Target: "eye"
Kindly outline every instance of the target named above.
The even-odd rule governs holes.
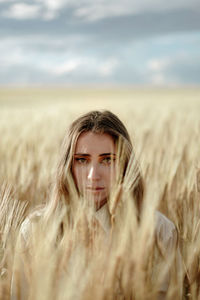
[[[74,160],[80,164],[86,164],[87,163],[87,159],[85,158],[80,158],[82,157],[78,158],[74,158],[76,159]]]
[[[115,160],[115,159],[109,156],[108,157],[104,157],[102,160],[102,164],[103,163],[107,165],[111,164],[112,161],[112,164]]]

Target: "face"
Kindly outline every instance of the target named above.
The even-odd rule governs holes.
[[[112,137],[108,134],[99,134],[89,131],[81,134],[78,139],[76,144],[72,167],[72,171],[75,182],[80,194],[85,196],[89,201],[93,201],[97,209],[98,209],[105,204],[109,195],[110,190],[114,181],[115,175],[115,166],[116,152],[114,142]]]

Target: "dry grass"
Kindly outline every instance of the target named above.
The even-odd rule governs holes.
[[[170,90],[67,90],[62,89],[46,90],[1,90],[0,92],[0,128],[1,140],[0,153],[1,161],[0,174],[1,192],[0,196],[1,252],[1,266],[0,299],[9,299],[11,277],[13,268],[18,271],[19,278],[23,276],[21,262],[23,257],[25,263],[24,270],[29,280],[30,299],[85,299],[155,299],[156,291],[170,262],[161,264],[153,283],[150,279],[154,261],[153,214],[156,206],[173,221],[178,231],[184,271],[183,277],[177,278],[172,276],[167,296],[169,300],[178,298],[183,287],[185,299],[200,299],[199,283],[200,225],[200,113],[200,89]],[[82,113],[95,109],[110,109],[122,119],[130,132],[145,180],[147,191],[145,199],[146,207],[141,227],[137,227],[137,223],[128,196],[124,194],[124,205],[120,204],[118,212],[122,216],[112,230],[112,243],[83,208],[77,218],[75,229],[66,230],[63,240],[55,247],[55,239],[58,227],[58,221],[62,219],[64,212],[56,216],[48,227],[40,220],[34,225],[33,233],[30,237],[32,256],[31,260],[19,247],[17,236],[19,225],[32,207],[48,201],[50,188],[62,138],[69,123]],[[20,299],[20,281],[18,281],[18,294]]]

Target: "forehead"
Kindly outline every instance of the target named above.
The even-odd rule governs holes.
[[[77,141],[75,149],[75,153],[86,153],[90,154],[94,153],[97,154],[105,153],[114,152],[115,148],[114,142],[113,139],[109,134],[105,133],[101,134],[102,133],[94,133],[90,131],[89,132],[85,132],[80,135]]]

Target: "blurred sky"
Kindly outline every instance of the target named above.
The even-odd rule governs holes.
[[[200,0],[73,0],[40,0],[30,1],[0,0],[0,85],[77,85],[108,85],[161,86],[200,85]]]

